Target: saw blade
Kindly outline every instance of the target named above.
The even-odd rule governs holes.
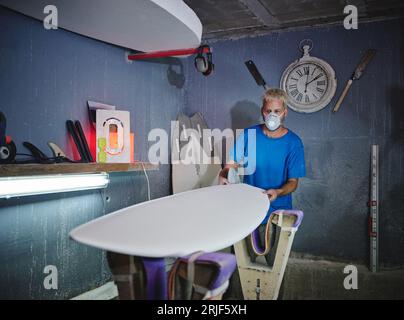
[[[267,85],[264,79],[261,74],[257,68],[255,64],[252,60],[248,60],[250,61],[246,61],[245,64],[253,77],[257,84],[257,85],[262,86],[266,89],[267,89]]]

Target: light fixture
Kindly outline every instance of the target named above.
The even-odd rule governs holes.
[[[0,178],[0,198],[6,198],[35,195],[86,190],[107,188],[109,181],[109,177],[107,173],[97,173],[95,174],[83,174],[61,175],[28,176]]]

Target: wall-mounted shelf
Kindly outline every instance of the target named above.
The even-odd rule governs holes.
[[[109,173],[114,172],[126,172],[143,171],[143,167],[147,170],[157,170],[158,166],[150,163],[142,162],[137,162],[133,163],[112,163],[108,164],[92,163],[78,163],[48,164],[22,164],[0,165],[0,177],[28,176],[41,175],[70,174],[93,173],[105,172]]]

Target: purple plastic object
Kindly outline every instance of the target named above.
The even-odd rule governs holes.
[[[145,269],[147,280],[147,300],[168,300],[167,281],[167,277],[165,267],[165,259],[159,259],[143,258],[143,262]],[[204,262],[214,264],[219,266],[219,271],[211,285],[208,289],[213,290],[218,288],[230,278],[236,268],[236,259],[233,254],[221,253],[206,253],[199,256],[195,262]],[[187,262],[192,255],[180,258],[182,261]]]
[[[275,213],[282,213],[285,215],[293,215],[297,217],[297,219],[294,225],[293,226],[294,228],[298,228],[301,224],[304,216],[304,214],[302,211],[298,210],[279,210],[274,212]]]
[[[143,258],[143,262],[146,274],[147,290],[147,300],[168,300],[167,283],[167,277],[165,267],[165,258],[159,258],[157,259],[153,258]]]
[[[256,249],[257,253],[262,254],[265,252],[265,248],[261,245],[259,232],[259,228],[258,228],[254,230],[251,235],[252,237],[253,247]]]
[[[293,228],[297,228],[300,226],[304,216],[303,212],[299,210],[277,210],[272,213],[272,215],[277,214],[289,215],[293,215],[297,217],[295,224],[294,223]],[[257,250],[257,253],[262,254],[265,252],[265,247],[262,246],[260,240],[259,232],[259,228],[255,229],[251,235],[252,235],[252,240],[254,248]]]
[[[211,285],[208,289],[213,290],[218,288],[224,284],[232,275],[236,268],[236,259],[234,255],[226,253],[214,252],[216,253],[207,253],[203,254],[196,259],[195,263],[202,262],[208,263],[215,264],[219,266],[219,271]],[[193,254],[181,258],[181,261],[187,262],[192,255]]]

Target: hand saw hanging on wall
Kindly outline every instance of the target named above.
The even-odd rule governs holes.
[[[350,89],[350,88],[355,80],[359,80],[367,66],[373,58],[376,53],[376,50],[370,49],[368,50],[367,50],[361,61],[355,70],[354,73],[347,83],[345,88],[334,108],[333,111],[334,113],[338,111],[340,108],[343,101],[348,93]]]

